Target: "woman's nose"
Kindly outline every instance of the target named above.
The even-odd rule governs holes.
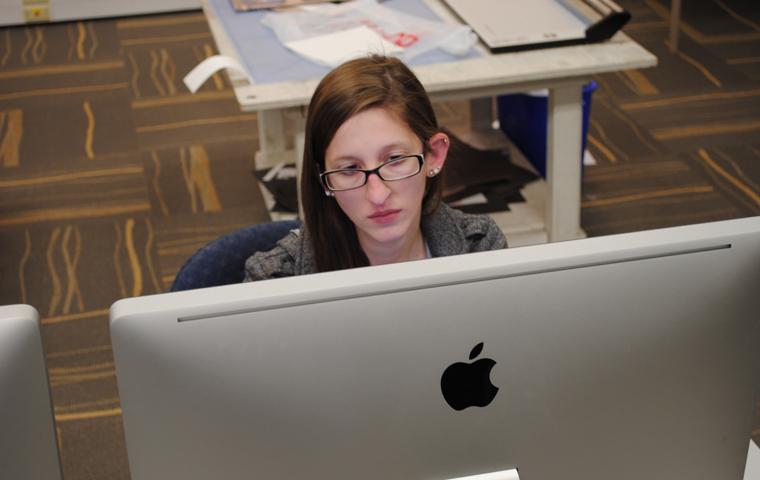
[[[366,189],[366,196],[369,201],[374,204],[380,205],[384,203],[391,191],[382,179],[376,174],[371,174],[367,180]]]

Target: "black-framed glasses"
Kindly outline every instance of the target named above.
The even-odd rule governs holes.
[[[382,181],[393,181],[405,179],[419,174],[422,170],[424,159],[424,154],[417,154],[393,158],[381,164],[373,169],[362,169],[354,168],[331,170],[319,174],[322,183],[326,189],[332,192],[350,190],[362,187],[367,183],[370,174],[376,174]]]

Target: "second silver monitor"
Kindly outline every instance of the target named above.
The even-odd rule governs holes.
[[[31,480],[41,479],[60,480],[61,473],[51,400],[41,338],[37,311],[29,305],[0,306],[0,479]]]

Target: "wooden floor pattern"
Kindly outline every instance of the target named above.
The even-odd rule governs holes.
[[[195,96],[185,90],[180,78],[216,50],[202,12],[4,28],[0,29],[0,304],[28,303],[40,310],[65,479],[129,479],[107,318],[109,305],[119,298],[166,291],[184,259],[209,240],[225,232],[269,219],[263,199],[250,174],[258,143],[255,114],[241,112],[225,77],[216,74]],[[684,3],[680,50],[675,54],[668,52],[668,0],[620,0],[635,18],[625,31],[660,58],[658,68],[597,76],[598,89],[594,94],[588,145],[598,164],[585,169],[582,204],[582,226],[592,236],[760,214],[760,3],[754,0],[708,0]],[[443,124],[455,127],[469,123],[464,103],[437,104]],[[753,436],[760,441],[760,417],[755,418]]]

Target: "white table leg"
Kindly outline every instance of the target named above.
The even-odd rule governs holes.
[[[483,97],[483,98],[470,99],[470,125],[471,131],[486,131],[492,129],[493,118],[494,114],[493,105],[493,97]]]
[[[549,242],[580,238],[584,236],[580,227],[581,171],[582,91],[582,84],[571,84],[551,89],[549,94],[548,109],[547,154],[547,187],[546,224]]]
[[[256,154],[256,169],[270,168],[292,156],[292,152],[286,152],[285,124],[285,112],[282,110],[257,111],[257,119],[259,138],[259,150]]]
[[[261,111],[257,113],[260,150],[255,154],[255,169],[268,169],[280,164],[295,165],[296,171],[297,190],[299,210],[298,215],[302,218],[303,211],[300,201],[300,176],[304,145],[304,133],[305,121],[301,109],[297,108],[284,109]],[[293,217],[291,213],[270,212],[272,220],[289,219]],[[288,148],[286,123],[290,124],[295,136],[292,147]],[[275,202],[271,194],[263,188],[267,205],[270,209]]]
[[[305,144],[305,120],[301,117],[296,120],[295,131],[295,157],[296,175],[298,204],[298,215],[303,220],[304,216],[301,193],[301,177],[303,165],[303,159]]]

